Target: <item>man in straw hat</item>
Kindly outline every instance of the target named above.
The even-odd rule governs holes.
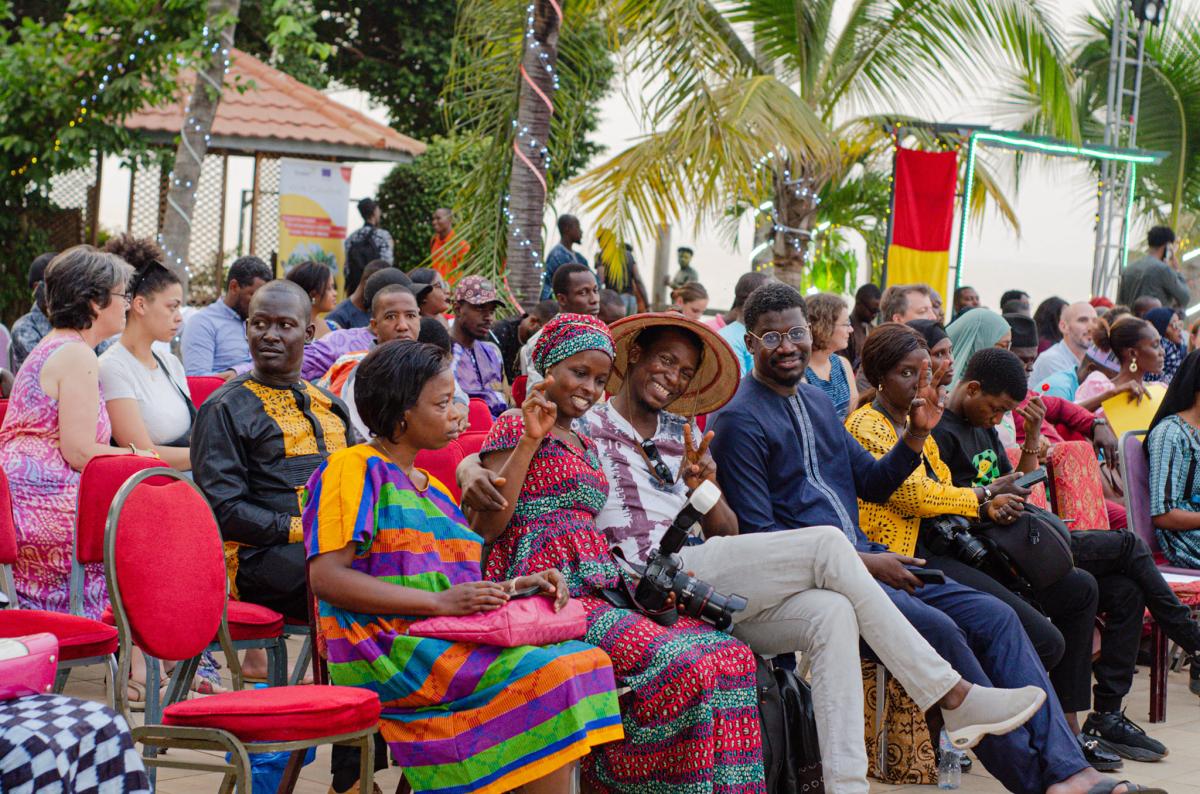
[[[1046,695],[1036,687],[1000,691],[971,686],[920,637],[876,584],[839,532],[794,532],[738,536],[737,518],[723,499],[700,522],[706,542],[686,547],[680,553],[687,569],[722,592],[754,592],[747,609],[736,614],[732,633],[765,655],[802,651],[813,656],[815,674],[833,678],[831,667],[859,670],[858,628],[899,677],[928,706],[939,705],[952,735],[970,735],[972,743],[984,732],[1010,730],[1035,713]],[[713,434],[697,437],[687,416],[715,411],[732,398],[739,385],[737,355],[714,330],[674,313],[635,315],[612,324],[615,358],[608,384],[613,399],[594,406],[575,426],[595,441],[608,484],[608,497],[595,522],[630,560],[644,560],[686,502],[690,491],[704,480],[716,481],[717,469],[706,451]],[[827,791],[865,793],[868,789],[861,717],[862,687],[857,681],[850,691],[823,690],[818,697],[854,717],[821,724],[821,745]],[[460,471],[466,505],[488,511],[501,501],[486,473],[471,460]],[[825,644],[826,617],[855,634],[853,644],[833,647]],[[802,619],[783,610],[797,599],[812,611]],[[854,611],[849,621],[836,607],[839,603]]]

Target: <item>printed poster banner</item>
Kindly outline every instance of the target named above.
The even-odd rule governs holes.
[[[279,206],[279,238],[278,259],[282,271],[286,272],[291,266],[304,261],[320,261],[335,271],[340,292],[343,281],[344,253],[352,167],[334,163],[299,159],[281,158],[280,163]]]
[[[928,152],[899,148],[896,153],[893,189],[893,229],[887,256],[887,284],[926,283],[945,295],[949,274],[949,252],[957,184],[957,156],[955,152]]]

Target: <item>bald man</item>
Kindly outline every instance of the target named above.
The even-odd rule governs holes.
[[[341,400],[301,378],[305,344],[314,337],[310,299],[301,287],[285,279],[263,284],[250,303],[245,329],[253,365],[251,371],[231,379],[200,406],[191,439],[194,479],[211,504],[225,542],[231,596],[265,606],[301,622],[306,622],[305,563],[299,494],[311,474],[331,453],[354,443],[348,412]]]
[[[1034,363],[1029,382],[1040,383],[1056,373],[1062,371],[1075,369],[1078,365],[1091,342],[1091,337],[1097,321],[1096,311],[1090,303],[1080,300],[1063,309],[1059,322],[1059,329],[1063,336],[1062,340],[1041,353]]]

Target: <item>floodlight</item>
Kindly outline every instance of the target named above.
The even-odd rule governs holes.
[[[1156,26],[1160,24],[1165,14],[1165,7],[1168,0],[1131,0],[1132,8],[1135,18],[1140,22],[1146,22]]]

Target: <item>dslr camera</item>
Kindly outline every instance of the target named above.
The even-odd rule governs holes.
[[[687,574],[678,553],[687,540],[690,528],[720,500],[720,491],[713,483],[706,481],[694,490],[687,503],[668,528],[658,547],[650,551],[645,568],[634,595],[637,604],[659,615],[655,619],[663,625],[670,625],[677,621],[679,613],[704,620],[720,630],[726,630],[731,625],[734,613],[744,610],[748,604],[747,599],[736,594],[725,595],[718,592],[709,584]],[[665,610],[669,595],[675,593],[675,610]]]
[[[961,516],[943,515],[929,520],[924,524],[927,528],[926,541],[930,551],[938,555],[951,556],[973,567],[980,567],[988,553],[988,549],[983,542],[970,533],[968,520]]]

